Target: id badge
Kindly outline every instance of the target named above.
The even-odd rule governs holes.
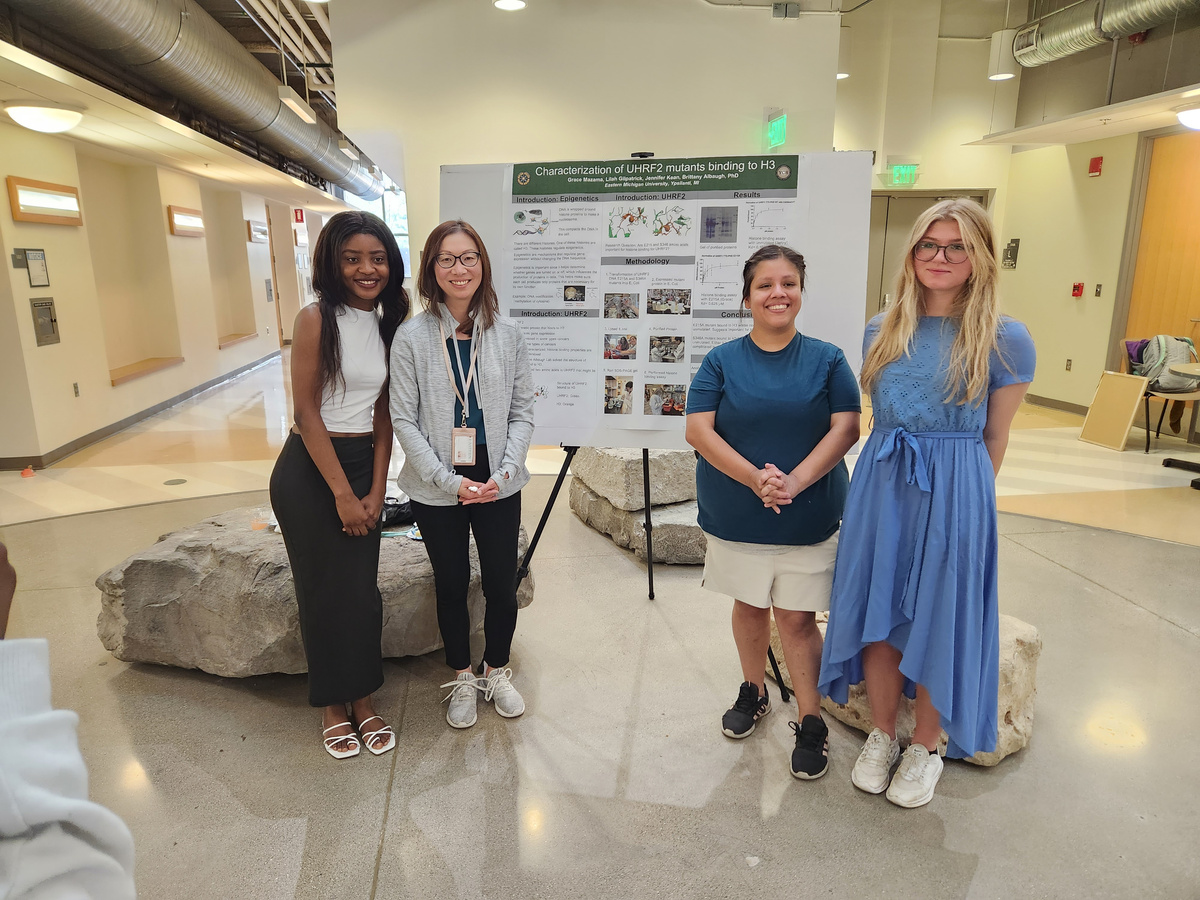
[[[452,460],[454,465],[476,465],[476,429],[472,427],[459,427],[452,429]]]

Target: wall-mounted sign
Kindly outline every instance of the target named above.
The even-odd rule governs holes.
[[[203,237],[205,233],[204,223],[201,210],[186,208],[169,204],[168,209],[169,223],[171,234],[178,236],[197,237]]]
[[[60,343],[60,338],[53,298],[32,298],[31,303],[31,309],[33,317],[36,341],[38,346]]]
[[[274,301],[273,292],[272,280],[268,278],[265,281],[267,302],[270,303]]]
[[[251,220],[246,220],[248,242],[257,243],[268,243],[269,239],[268,225],[265,221]]]
[[[1003,249],[1001,267],[1007,269],[1015,269],[1017,265],[1017,261],[1020,239],[1013,237]]]
[[[305,213],[304,209],[298,208],[294,210],[294,222],[298,224],[303,224],[305,221]]]
[[[767,124],[767,140],[768,148],[772,149],[781,146],[786,142],[787,122],[787,116],[785,112],[770,119]]]
[[[30,287],[48,287],[50,283],[44,249],[26,249],[25,253],[28,278]]]

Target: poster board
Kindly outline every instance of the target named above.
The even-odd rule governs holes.
[[[1081,430],[1079,440],[1120,451],[1125,449],[1131,427],[1148,384],[1148,378],[1105,370],[1101,377]]]
[[[865,305],[871,158],[869,152],[824,154],[555,162],[443,167],[441,171],[441,219],[461,218],[473,224],[488,247],[503,314],[521,324],[530,353],[536,393],[534,443],[686,450],[683,412],[691,379],[709,349],[748,332],[752,321],[741,313],[741,265],[755,249],[774,242],[791,246],[806,257],[806,285],[797,329],[841,347],[855,371],[859,370]]]

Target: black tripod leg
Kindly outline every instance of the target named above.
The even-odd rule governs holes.
[[[654,600],[652,531],[649,466],[649,451],[647,447],[642,450],[645,521],[644,525],[645,533],[649,600]]]
[[[790,700],[790,693],[784,682],[778,663],[771,647],[768,647],[768,660],[771,666],[776,681],[779,687],[782,701],[786,703]]]
[[[516,578],[516,587],[519,589],[521,583],[528,574],[529,570],[529,565],[562,485],[573,457],[578,450],[577,446],[563,447],[566,454],[556,481],[542,514],[534,535],[518,568]]]

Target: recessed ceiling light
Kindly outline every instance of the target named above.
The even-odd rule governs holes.
[[[22,100],[5,102],[3,106],[6,113],[16,122],[26,128],[45,133],[57,133],[66,131],[78,125],[82,121],[83,108],[47,101]]]
[[[493,4],[496,8],[507,11],[515,11],[525,8],[526,4],[525,0],[494,0]]]

